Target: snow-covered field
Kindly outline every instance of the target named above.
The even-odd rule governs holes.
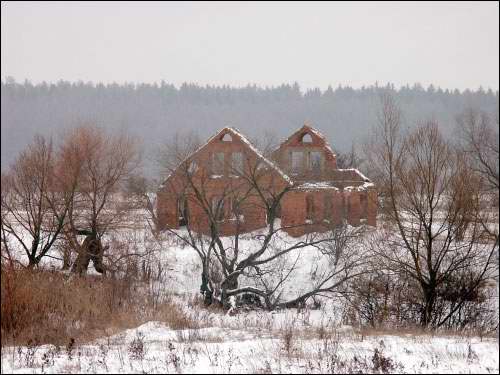
[[[91,342],[57,347],[52,345],[13,347],[2,347],[1,373],[235,373],[272,373],[276,372],[295,373],[376,373],[380,372],[403,373],[499,373],[499,347],[497,338],[468,337],[461,335],[436,335],[396,331],[377,333],[369,333],[355,327],[342,325],[344,311],[336,299],[324,301],[319,309],[288,310],[273,312],[259,310],[241,311],[234,315],[226,314],[222,310],[206,309],[199,304],[192,303],[194,296],[199,296],[200,278],[201,271],[196,253],[169,238],[158,244],[145,230],[119,234],[120,239],[136,246],[150,248],[152,260],[163,265],[165,272],[161,282],[151,286],[171,296],[173,302],[192,320],[198,322],[198,328],[175,330],[163,322],[151,321],[135,328],[107,335]],[[301,288],[306,288],[307,278],[314,260],[307,248],[302,251],[304,255],[303,264],[309,265],[298,270],[297,277]],[[45,267],[60,265],[52,259],[46,258]],[[252,246],[252,240],[248,239],[244,246]]]
[[[493,339],[454,337],[440,337],[405,335],[399,336],[389,335],[363,336],[348,327],[341,327],[321,333],[318,327],[304,326],[304,321],[295,320],[291,337],[286,327],[281,332],[270,329],[250,327],[246,329],[210,327],[193,330],[173,330],[161,322],[149,322],[139,327],[74,348],[48,345],[34,348],[20,347],[2,348],[2,373],[121,373],[272,373],[276,372],[297,373],[367,373],[380,372],[403,373],[498,373],[498,342]]]

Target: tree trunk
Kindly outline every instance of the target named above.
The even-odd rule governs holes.
[[[33,269],[38,263],[37,259],[36,258],[36,257],[29,256],[29,260],[28,267],[26,268],[31,269]]]
[[[208,306],[212,304],[213,300],[213,291],[210,286],[209,279],[209,271],[208,258],[206,258],[203,262],[203,266],[201,278],[202,278],[202,283],[200,287],[200,291],[203,296],[204,296],[204,302],[206,306]]]
[[[436,294],[435,287],[433,286],[426,286],[424,289],[424,295],[425,303],[424,308],[422,312],[421,319],[421,326],[426,327],[431,323],[434,310],[434,306]]]
[[[224,280],[221,285],[222,292],[221,295],[221,301],[223,305],[224,308],[230,308],[229,298],[227,295],[227,289],[231,290],[239,288],[238,287],[238,275],[234,276],[232,276]]]
[[[82,248],[77,257],[72,267],[71,271],[72,273],[76,273],[80,276],[83,276],[87,271],[90,260],[90,255],[89,255],[87,250],[82,246]]]
[[[101,240],[96,239],[94,235],[88,235],[85,239],[81,247],[76,260],[72,268],[72,272],[81,275],[86,274],[91,259],[97,272],[105,274],[105,268],[103,262],[102,263],[104,249],[100,241]]]
[[[67,270],[70,268],[71,264],[71,251],[70,247],[66,244],[65,243],[63,250],[63,261],[62,270]]]

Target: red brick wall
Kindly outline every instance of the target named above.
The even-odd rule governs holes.
[[[275,158],[282,170],[290,174],[294,174],[291,170],[290,152],[295,151],[301,151],[305,152],[302,169],[302,172],[293,176],[295,180],[302,180],[306,181],[311,180],[324,180],[330,177],[330,171],[337,169],[336,161],[336,157],[327,146],[325,140],[317,135],[312,131],[308,131],[307,127],[303,127],[302,129],[290,137],[287,141],[283,143],[273,156]],[[318,174],[307,169],[308,152],[318,151],[322,153],[322,165],[321,172]],[[303,137],[308,133],[311,137],[311,142],[303,142]]]
[[[302,192],[291,191],[284,195],[281,202],[282,209],[281,211],[282,215],[281,219],[281,223],[283,227],[292,227],[286,232],[293,236],[298,236],[302,235],[304,230],[302,227],[305,223],[306,217],[306,195]]]
[[[356,191],[346,192],[346,198],[348,206],[347,213],[347,220],[350,225],[355,226],[359,225],[361,217],[361,212],[360,193]]]
[[[172,195],[165,191],[159,191],[157,197],[157,213],[159,229],[162,230],[168,227],[174,229],[178,228],[178,218],[176,217],[177,207],[177,202],[176,197]]]
[[[376,189],[372,188],[367,191],[341,191],[334,189],[299,190],[287,192],[281,202],[281,218],[282,226],[293,227],[286,230],[291,236],[300,236],[306,233],[326,230],[330,224],[325,222],[325,195],[329,195],[331,199],[332,211],[330,220],[331,224],[339,224],[345,219],[352,225],[359,225],[362,219],[366,219],[367,224],[376,226],[377,202]],[[255,165],[257,157],[247,144],[234,135],[231,142],[225,142],[221,140],[223,132],[192,157],[198,165],[198,170],[194,173],[193,180],[196,186],[201,186],[209,205],[212,197],[223,196],[225,189],[231,189],[232,193],[237,196],[246,192],[249,186],[244,178],[231,176],[231,152],[242,152],[244,156],[244,163],[247,168]],[[160,228],[179,228],[179,221],[177,209],[177,197],[187,194],[189,197],[188,201],[190,225],[193,230],[207,234],[209,233],[209,221],[202,207],[183,177],[182,171],[169,178],[163,188],[158,191],[157,210]],[[232,235],[238,232],[249,232],[267,225],[266,210],[260,196],[248,197],[241,211],[244,218],[240,223],[226,215],[224,220],[218,223],[221,235]],[[313,141],[304,146],[300,141],[302,134],[298,133],[282,146],[277,155],[287,162],[289,149],[323,150],[324,154],[323,168],[327,171],[323,177],[328,180],[328,173],[334,174],[336,166],[335,156],[327,149],[323,139],[310,132]],[[275,169],[268,167],[263,171],[258,185],[270,190],[281,191],[286,186],[286,182]],[[217,152],[224,152],[224,175],[220,178],[210,178],[211,173],[212,155]],[[306,224],[306,196],[313,197],[314,215],[311,224]],[[303,178],[308,178],[306,173]]]
[[[372,226],[376,226],[376,219],[378,206],[377,191],[373,188],[372,188],[368,190],[367,195],[367,207],[366,212],[367,224]]]
[[[238,177],[231,167],[232,153],[241,151],[244,160],[243,164],[247,174],[249,173],[249,168],[254,168],[258,158],[256,154],[250,149],[246,143],[233,134],[231,142],[222,141],[223,133],[222,133],[191,158],[198,164],[198,169],[193,176],[193,184],[199,188],[210,206],[212,198],[229,197],[240,197],[248,191],[250,184],[242,176]],[[204,233],[209,233],[209,220],[199,200],[192,191],[184,176],[185,171],[180,168],[177,173],[168,179],[164,186],[158,193],[158,199],[157,212],[161,228],[179,228],[179,221],[177,215],[177,200],[179,196],[187,194],[191,196],[188,203],[190,216],[190,225],[197,231]],[[224,220],[218,223],[221,235],[231,235],[237,232],[246,232],[267,226],[267,216],[265,206],[258,195],[246,197],[241,213],[244,218],[238,223],[228,211]],[[276,170],[264,163],[265,169],[259,170],[258,175],[259,186],[264,190],[272,188],[277,190],[285,187],[286,183]],[[224,171],[222,177],[212,178],[212,155],[218,152],[224,153]],[[185,165],[189,165],[190,159]]]

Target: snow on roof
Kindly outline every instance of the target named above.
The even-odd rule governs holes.
[[[332,182],[324,181],[320,182],[310,182],[304,183],[296,187],[298,189],[303,190],[307,190],[326,189],[339,190],[337,187],[333,186]]]
[[[338,187],[334,186],[335,182],[325,181],[319,182],[307,182],[300,185],[296,186],[296,189],[301,190],[328,190],[328,189],[337,191],[341,190]],[[365,182],[361,185],[355,186],[347,186],[342,189],[347,192],[358,191],[363,191],[374,186],[373,182]]]
[[[237,136],[242,142],[246,144],[249,149],[256,154],[258,158],[265,162],[268,166],[275,170],[283,179],[291,185],[295,185],[294,184],[290,177],[286,174],[274,163],[268,159],[236,128],[232,127],[225,127],[211,137],[201,146],[181,162],[176,168],[176,170],[185,162],[203,149],[211,142],[223,133],[228,131]],[[336,169],[341,174],[350,174],[351,178],[358,177],[365,183],[363,185],[355,186],[348,186],[343,189],[346,191],[360,191],[375,185],[367,177],[357,169],[353,168],[348,168],[346,169]],[[338,189],[329,182],[308,182],[297,186],[298,189],[304,190],[311,189]],[[318,131],[308,125],[304,125],[279,145],[278,149],[298,132],[303,130],[305,128],[324,140],[326,147],[333,153],[325,137]],[[167,181],[172,175],[171,172],[160,185],[159,189],[164,188]],[[344,180],[343,175],[339,180]]]
[[[205,143],[183,160],[179,164],[175,169],[176,170],[185,162],[192,157],[198,153],[221,134],[225,131],[229,131],[238,137],[241,141],[247,145],[249,149],[257,155],[257,157],[263,161],[269,166],[277,172],[286,181],[291,185],[293,185],[293,181],[277,166],[263,155],[242,133],[237,129],[233,127],[225,127],[217,132],[217,133],[208,139]],[[167,181],[172,175],[171,172],[159,186],[159,190],[160,189],[164,188]]]
[[[363,191],[369,188],[374,187],[374,184],[371,182],[364,182],[362,185],[358,186],[348,186],[344,187],[344,191],[350,192],[355,191]]]
[[[293,185],[293,183],[291,179],[274,163],[268,159],[237,129],[235,128],[230,127],[228,128],[224,128],[231,131],[236,135],[262,160],[272,168],[276,170],[281,176],[284,179],[290,184]]]
[[[178,170],[178,168],[190,158],[192,157],[200,151],[214,139],[225,129],[222,129],[215,134],[207,140],[204,144],[199,147],[187,157],[180,162],[174,170],[174,171]],[[164,180],[159,186],[159,190],[160,189],[164,188],[167,181],[171,176],[172,176],[173,172],[173,170]]]
[[[338,169],[338,171],[344,172],[344,171],[348,172],[352,172],[357,174],[360,177],[366,182],[370,182],[371,180],[368,178],[362,173],[357,169],[355,168],[349,168],[345,169]]]

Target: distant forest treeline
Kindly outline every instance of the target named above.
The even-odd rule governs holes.
[[[146,154],[150,154],[163,142],[177,132],[196,131],[202,140],[225,126],[234,126],[252,138],[261,138],[267,133],[273,133],[279,138],[284,138],[307,121],[324,133],[334,148],[341,152],[349,150],[353,142],[360,142],[366,137],[375,122],[380,103],[379,94],[385,91],[392,92],[403,111],[408,127],[420,120],[431,118],[438,120],[445,134],[452,137],[456,115],[470,107],[496,114],[499,106],[498,91],[480,89],[475,91],[442,90],[431,85],[425,88],[417,84],[396,89],[391,83],[383,86],[375,85],[354,89],[345,85],[325,90],[313,89],[302,91],[297,83],[268,88],[251,85],[239,88],[224,86],[201,86],[194,84],[184,84],[179,87],[163,82],[156,84],[100,84],[60,81],[54,84],[43,83],[34,85],[27,81],[19,83],[8,77],[1,85],[1,165],[3,170],[31,140],[36,133],[52,135],[56,141],[61,131],[81,123],[92,122],[110,129],[126,129],[143,141]],[[150,173],[152,165],[150,161],[146,166]]]

